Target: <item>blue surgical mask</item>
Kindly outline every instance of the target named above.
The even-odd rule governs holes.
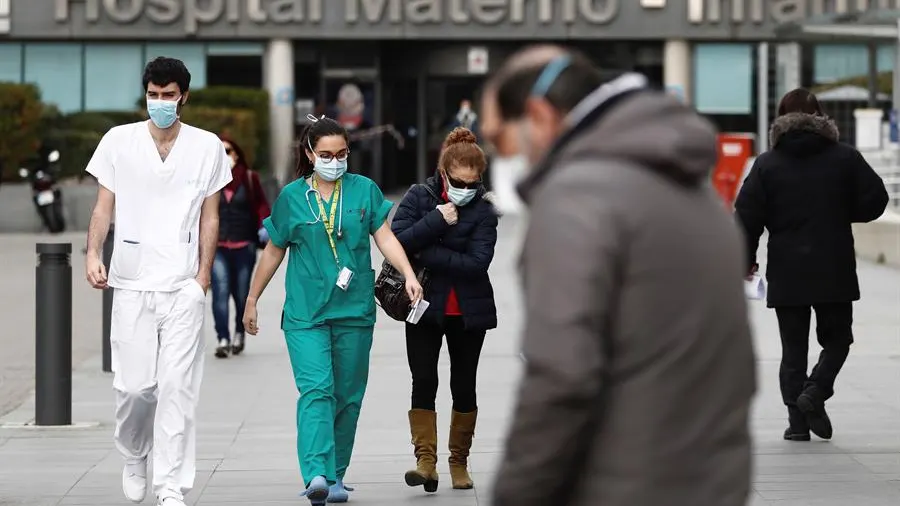
[[[347,160],[341,161],[335,158],[328,162],[323,162],[320,157],[317,156],[314,165],[314,170],[323,180],[331,182],[340,179],[347,171]]]
[[[451,186],[448,181],[447,186],[447,195],[450,201],[457,206],[464,206],[471,202],[477,193],[477,189],[461,189]]]
[[[180,96],[178,100],[169,100],[147,99],[147,109],[151,120],[159,129],[168,129],[178,120],[178,105],[180,101]]]

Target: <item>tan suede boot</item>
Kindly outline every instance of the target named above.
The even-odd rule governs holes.
[[[477,410],[469,413],[452,412],[451,425],[449,439],[449,446],[450,452],[449,463],[452,485],[453,489],[471,489],[474,485],[467,468],[469,454],[473,439],[476,424]]]
[[[408,412],[412,442],[417,460],[417,469],[406,472],[405,479],[408,486],[424,486],[425,492],[436,492],[438,485],[438,474],[436,469],[437,455],[437,440],[436,411],[413,409]]]

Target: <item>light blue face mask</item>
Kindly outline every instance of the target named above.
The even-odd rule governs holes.
[[[452,203],[457,206],[464,206],[471,202],[477,193],[477,189],[460,189],[453,186],[447,181],[447,196]]]
[[[324,162],[321,158],[317,156],[314,165],[314,170],[323,180],[331,182],[340,179],[347,171],[348,164],[347,160],[341,161],[335,158],[328,162]]]
[[[151,120],[159,129],[168,129],[178,120],[178,105],[180,101],[180,97],[176,100],[147,99],[147,110]]]

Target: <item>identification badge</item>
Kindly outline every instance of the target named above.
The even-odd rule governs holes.
[[[350,270],[344,266],[340,272],[337,279],[336,286],[345,292],[347,290],[352,279],[354,273]]]

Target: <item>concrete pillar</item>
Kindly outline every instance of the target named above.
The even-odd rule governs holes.
[[[686,103],[692,103],[692,76],[693,72],[692,57],[692,48],[690,42],[683,40],[666,40],[663,49],[663,64],[664,84],[667,91],[683,98]]]
[[[802,86],[801,80],[802,60],[802,52],[800,44],[796,43],[781,43],[776,46],[776,63],[777,67],[776,72],[777,90],[775,91],[776,101],[780,100],[787,92]]]
[[[294,61],[293,42],[288,39],[273,39],[268,42],[264,58],[264,86],[270,95],[270,166],[276,179],[283,185],[292,179],[291,167],[293,158],[292,147],[294,139]]]

